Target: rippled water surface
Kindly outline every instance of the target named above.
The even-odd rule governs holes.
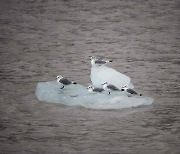
[[[0,153],[4,154],[37,153],[57,154],[62,153],[108,153],[138,154],[151,153],[158,153],[176,154],[180,153],[179,143],[180,143],[180,70],[180,36],[179,28],[180,22],[180,6],[178,0],[160,0],[156,1],[148,0],[139,0],[135,1],[125,0],[56,0],[29,0],[25,1],[15,0],[0,0],[0,7],[0,119]],[[109,66],[131,77],[136,90],[155,99],[154,104],[149,107],[143,107],[119,110],[94,110],[81,107],[69,107],[62,105],[42,102],[38,102],[34,94],[36,86],[39,81],[47,81],[54,80],[57,74],[61,74],[82,84],[90,83],[90,65],[89,56],[93,56],[92,55],[114,60]]]

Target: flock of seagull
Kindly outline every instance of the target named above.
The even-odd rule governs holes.
[[[93,93],[100,93],[104,91],[107,91],[110,96],[111,92],[116,91],[120,91],[125,92],[128,97],[135,95],[143,96],[141,95],[143,94],[138,94],[137,92],[132,89],[127,87],[127,85],[124,86],[120,89],[118,89],[115,85],[109,84],[107,82],[103,82],[105,83],[102,83],[102,87],[104,88],[98,88],[91,85],[87,86],[88,92]],[[76,84],[76,82],[68,80],[68,79],[63,77],[62,75],[59,75],[55,78],[57,79],[57,83],[61,85],[61,87],[60,89],[66,88],[64,87],[72,84]],[[94,57],[95,56],[91,57],[91,63],[92,67],[94,65],[99,66],[106,65],[108,63],[114,62],[111,60],[104,60],[100,58]]]

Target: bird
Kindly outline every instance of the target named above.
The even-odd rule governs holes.
[[[142,94],[138,94],[137,92],[130,88],[129,89],[126,85],[122,87],[121,90],[122,91],[128,92],[127,93],[129,97],[132,95],[138,95],[142,96]]]
[[[128,85],[128,88],[134,88],[134,86],[131,82],[131,78],[128,76],[119,72],[112,68],[106,66],[109,62],[113,62],[111,60],[107,61],[100,59],[102,58],[96,58],[98,57],[91,56],[91,69],[90,78],[93,85],[98,88],[102,88],[102,83],[104,82],[108,82],[108,84],[110,84],[114,85],[119,89],[121,89],[123,85]]]
[[[87,87],[88,91],[91,92],[101,92],[105,90],[102,88],[96,88],[90,85],[90,86]]]
[[[91,65],[94,66],[101,66],[106,64],[109,63],[114,62],[111,60],[103,60],[100,58],[94,57],[96,56],[91,56]]]
[[[55,78],[57,79],[57,83],[62,85],[63,86],[59,89],[63,89],[64,87],[64,85],[76,84],[76,82],[72,81],[69,80],[65,78],[61,75],[59,75]]]
[[[105,82],[101,85],[103,85],[103,88],[104,90],[109,92],[109,96],[110,94],[110,92],[113,91],[120,91],[118,88],[111,84],[109,84],[106,82]]]

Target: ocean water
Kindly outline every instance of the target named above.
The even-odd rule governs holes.
[[[135,1],[125,0],[83,0],[29,0],[25,1],[15,0],[0,0],[0,7],[0,119],[0,153],[3,154],[49,153],[54,154],[64,153],[91,154],[108,154],[112,153],[133,154],[155,153],[160,154],[176,154],[180,153],[179,142],[180,144],[180,70],[180,17],[180,6],[178,0],[160,0],[156,1],[148,0],[139,0]],[[109,66],[131,77],[135,90],[145,95],[155,98],[154,102],[152,106],[117,110],[99,110],[87,109],[80,106],[74,107],[70,107],[63,105],[43,102],[39,102],[35,96],[35,89],[38,82],[53,81],[57,75],[61,74],[81,84],[88,85],[90,82],[90,61],[89,56],[99,56],[103,58],[111,59],[114,61]]]

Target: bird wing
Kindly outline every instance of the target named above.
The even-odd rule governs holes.
[[[136,92],[132,89],[127,89],[127,92],[133,94],[137,94],[137,92]]]
[[[94,88],[93,91],[97,92],[101,92],[105,90],[101,88]]]
[[[63,78],[59,81],[63,84],[66,85],[68,85],[72,83],[72,82],[67,79]]]
[[[95,60],[95,64],[106,64],[106,61],[99,60]]]
[[[112,90],[118,91],[119,89],[113,85],[107,85],[107,89],[108,88]]]

